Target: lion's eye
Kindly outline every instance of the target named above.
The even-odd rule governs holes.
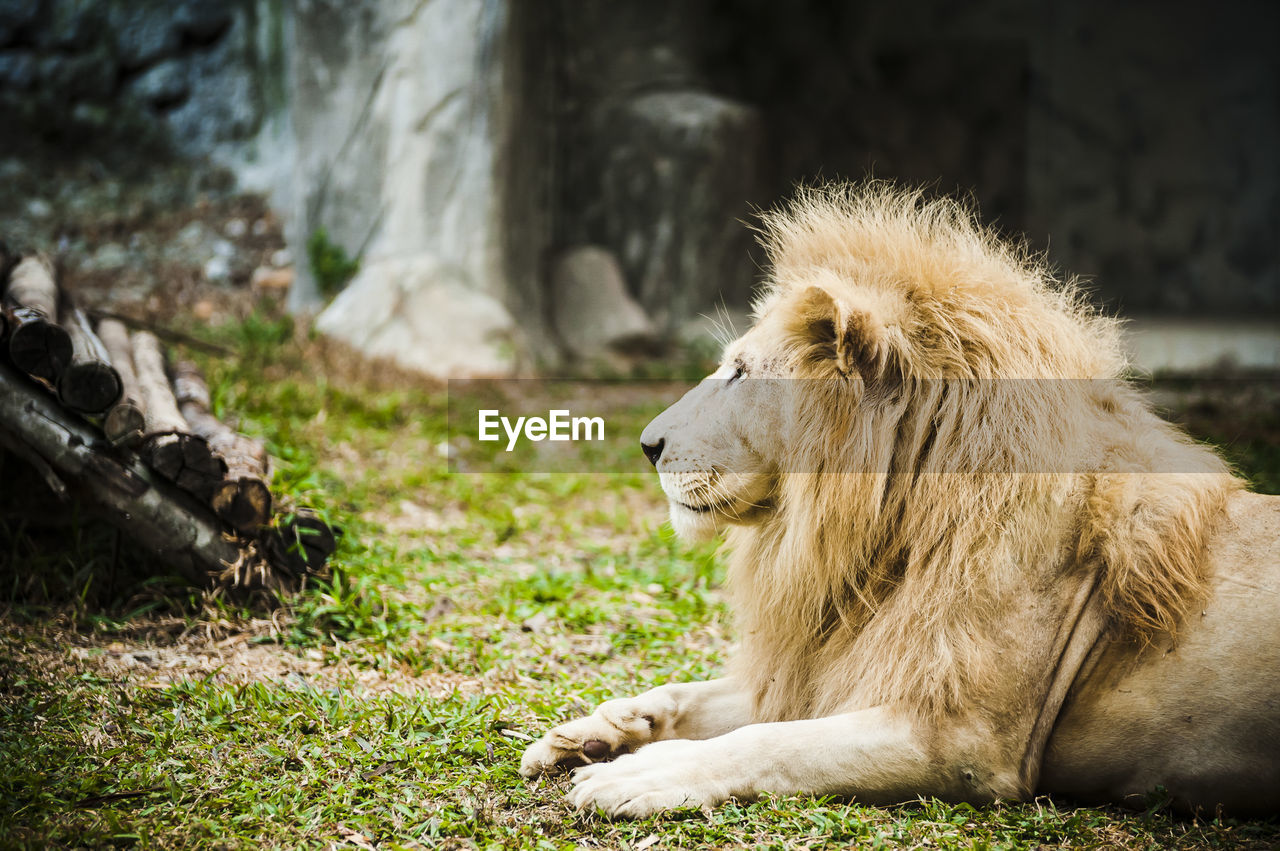
[[[735,371],[729,378],[726,383],[727,385],[733,383],[744,376],[746,369],[745,364],[740,360],[735,362]]]

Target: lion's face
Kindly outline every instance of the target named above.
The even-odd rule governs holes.
[[[778,329],[767,318],[726,348],[720,367],[649,424],[641,435],[642,446],[659,473],[661,485],[669,500],[671,522],[678,535],[693,540],[709,537],[728,523],[745,524],[757,523],[774,510],[776,484],[790,438],[795,383],[787,380],[792,372],[779,353]]]
[[[856,411],[867,389],[893,371],[903,340],[900,330],[906,319],[902,299],[870,287],[841,292],[842,282],[833,275],[815,272],[803,284],[776,293],[765,302],[756,326],[727,347],[719,368],[647,426],[640,439],[645,452],[659,472],[661,484],[669,500],[672,525],[680,536],[696,539],[710,536],[727,524],[757,524],[777,509],[781,474],[794,466],[799,447],[816,445],[809,409],[835,406]]]

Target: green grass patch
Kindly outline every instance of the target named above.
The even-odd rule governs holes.
[[[317,228],[309,237],[306,245],[307,255],[311,270],[320,292],[327,297],[336,296],[359,270],[359,258],[351,258],[341,246],[331,240],[324,228]]]
[[[1061,808],[1049,800],[980,808],[928,800],[892,808],[865,807],[836,800],[782,797],[634,822],[613,823],[559,805],[560,782],[526,783],[515,771],[523,742],[510,734],[525,727],[524,695],[364,694],[352,683],[318,687],[301,678],[294,682],[219,685],[204,679],[157,690],[135,689],[88,673],[58,681],[8,661],[0,670],[0,698],[4,716],[0,755],[11,769],[0,780],[0,833],[8,847],[321,847],[358,840],[385,847],[570,848],[586,846],[633,847],[655,834],[663,847],[841,848],[870,847],[1034,848],[1039,846],[1124,847],[1266,847],[1277,831],[1264,824],[1185,821],[1157,813],[1121,815],[1106,810]],[[534,693],[552,702],[548,688]]]
[[[0,766],[0,847],[240,848],[244,847],[651,848],[1040,847],[1211,848],[1270,847],[1280,840],[1275,823],[1183,820],[1159,810],[1135,814],[1048,801],[978,808],[927,801],[880,809],[837,800],[786,797],[618,824],[565,806],[562,781],[525,782],[516,771],[525,740],[608,699],[674,679],[702,679],[722,672],[731,636],[720,560],[713,548],[682,545],[665,526],[658,482],[642,468],[610,474],[451,473],[444,446],[450,439],[446,387],[408,384],[386,390],[324,351],[289,321],[258,316],[215,333],[241,353],[236,359],[193,352],[206,371],[218,411],[265,441],[278,461],[274,486],[299,504],[315,505],[344,530],[330,579],[314,582],[265,628],[266,616],[228,603],[200,604],[190,591],[156,582],[116,554],[101,527],[75,521],[58,545],[33,542],[19,520],[6,529],[11,555],[0,588]],[[1280,461],[1265,443],[1232,456],[1259,483],[1275,482]],[[257,671],[240,651],[219,650],[220,635],[253,635],[244,646],[287,661],[290,672]],[[618,407],[616,426],[637,436],[654,406],[638,400]],[[215,661],[195,672],[164,667],[179,656],[204,653]],[[595,460],[625,469],[633,438],[606,450],[620,456]],[[140,648],[157,659],[121,668]]]

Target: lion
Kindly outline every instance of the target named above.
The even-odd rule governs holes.
[[[726,347],[720,367],[644,429],[642,447],[657,470],[675,530],[689,538],[724,532],[729,558],[726,583],[740,638],[727,676],[707,682],[666,684],[633,698],[606,701],[590,716],[557,726],[525,751],[520,770],[528,776],[574,768],[570,803],[626,818],[771,794],[839,795],[878,805],[929,797],[978,804],[1052,794],[1078,801],[1142,805],[1157,788],[1182,807],[1247,814],[1280,812],[1280,498],[1250,493],[1219,457],[1155,415],[1147,399],[1127,381],[1117,322],[1089,306],[1076,281],[1058,279],[1042,258],[1003,240],[963,204],[878,182],[802,190],[792,203],[764,216],[761,231],[771,267],[750,331]]]

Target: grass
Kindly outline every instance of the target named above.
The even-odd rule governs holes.
[[[714,676],[723,666],[731,629],[719,586],[723,567],[712,548],[681,545],[663,524],[662,498],[654,478],[640,469],[612,474],[451,473],[440,446],[449,438],[445,388],[375,378],[284,321],[256,317],[220,332],[241,354],[236,360],[201,355],[219,410],[238,415],[242,429],[264,439],[279,462],[276,484],[298,502],[317,505],[345,530],[330,579],[315,583],[278,613],[253,612],[164,583],[145,584],[146,568],[107,554],[111,533],[78,521],[55,542],[10,526],[0,581],[0,847],[728,848],[916,847],[1017,848],[1056,846],[1148,848],[1271,847],[1280,839],[1275,823],[1187,820],[1161,810],[1132,814],[1047,800],[979,808],[926,800],[885,809],[837,800],[784,797],[634,822],[611,822],[563,804],[564,781],[525,782],[515,770],[528,738],[597,704],[668,680]],[[619,427],[636,433],[661,399],[620,407]]]
[[[325,228],[317,228],[309,237],[306,245],[308,260],[320,291],[326,297],[333,296],[343,288],[359,270],[359,259],[350,259],[342,247],[330,240]]]

